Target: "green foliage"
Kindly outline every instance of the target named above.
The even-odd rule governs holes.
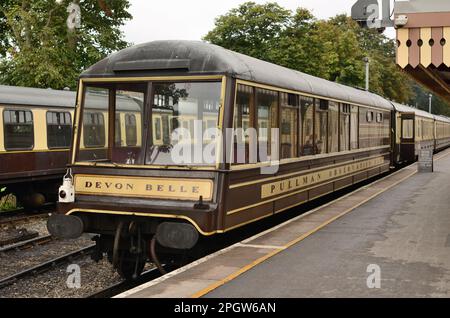
[[[65,87],[76,88],[77,78],[84,69],[113,52],[127,46],[119,27],[132,16],[126,11],[130,5],[128,0],[63,0],[61,4],[57,4],[55,0],[2,0],[0,7],[0,84],[60,89]],[[68,16],[67,8],[70,2],[79,3],[81,10],[81,27],[72,32],[67,27],[66,21]]]
[[[413,90],[415,94],[414,98],[409,101],[409,104],[415,107],[423,110],[428,112],[429,108],[429,94],[432,93],[428,90],[423,88],[417,84],[413,84]],[[433,94],[432,101],[432,113],[437,114],[444,115],[450,117],[450,108],[448,104],[440,97]]]
[[[1,196],[0,194],[0,212],[8,211],[13,210],[17,208],[17,201],[15,197],[16,196],[11,195]]]
[[[216,19],[216,28],[205,36],[207,40],[220,46],[233,49],[234,51],[243,52],[248,55],[261,59],[269,60],[271,52],[264,49],[275,46],[280,40],[284,33],[286,26],[290,24],[291,15],[290,11],[284,9],[276,3],[269,3],[265,5],[257,5],[252,2],[248,2],[235,9],[230,10],[227,14]]]
[[[299,8],[294,12],[285,9],[275,3],[268,3],[260,5],[253,2],[247,2],[216,19],[215,28],[204,36],[204,40],[247,55],[326,79],[355,87],[365,87],[365,70],[364,57],[370,57],[370,91],[401,103],[407,103],[419,96],[419,103],[423,104],[422,95],[428,96],[421,88],[413,83],[395,64],[395,42],[374,30],[360,28],[351,18],[344,15],[338,15],[328,20],[317,20],[307,9]],[[446,106],[441,108],[439,103],[436,99],[436,112],[444,112]]]

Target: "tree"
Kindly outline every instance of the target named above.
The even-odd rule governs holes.
[[[414,93],[415,91],[415,96],[408,102],[412,106],[425,111],[428,112],[429,108],[429,96],[430,92],[433,95],[432,100],[432,114],[439,114],[447,116],[450,116],[450,108],[447,102],[438,96],[432,93],[428,90],[419,85],[414,83],[412,85]]]
[[[216,27],[205,36],[205,39],[210,42],[229,49],[261,59],[269,60],[271,52],[266,49],[274,47],[283,35],[284,30],[291,22],[291,12],[283,8],[276,3],[268,3],[264,5],[258,5],[253,2],[247,2],[226,14],[217,18],[215,22]]]
[[[127,10],[131,4],[126,0],[64,0],[59,4],[54,0],[2,0],[0,8],[0,83],[10,85],[60,89],[66,87],[75,88],[78,75],[89,66],[115,51],[125,48],[127,45],[119,28],[127,20],[132,17]],[[81,23],[80,27],[72,31],[68,29],[66,22],[68,17],[67,7],[71,3],[79,4],[81,11]]]
[[[285,9],[274,3],[269,3],[258,5],[252,2],[248,2],[237,8],[231,10],[226,14],[217,18],[215,28],[205,36],[204,40],[247,55],[303,72],[354,87],[365,87],[364,57],[369,57],[371,61],[371,77],[370,81],[371,91],[396,101],[405,103],[414,96],[410,80],[395,66],[395,42],[389,39],[375,31],[360,28],[351,18],[344,15],[339,15],[326,21],[316,19],[307,9],[299,8],[294,12]]]
[[[307,9],[298,8],[291,19],[291,24],[286,26],[285,30],[278,43],[265,49],[270,53],[270,62],[294,69],[316,76],[324,78],[330,78],[330,73],[331,65],[337,61],[338,55],[332,49],[333,45],[332,41],[321,40],[320,27],[313,15]]]
[[[344,52],[342,59],[349,60],[345,63],[352,63],[356,68],[356,70],[363,70],[362,57],[369,57],[370,61],[370,91],[401,103],[406,103],[413,97],[412,82],[395,64],[395,42],[381,34],[377,30],[361,28],[355,21],[345,15],[338,15],[326,22],[340,29],[340,33],[346,33],[354,39],[359,47],[358,51],[360,55],[350,52]],[[362,75],[361,80],[365,79],[364,73]],[[350,82],[346,80],[347,85]]]

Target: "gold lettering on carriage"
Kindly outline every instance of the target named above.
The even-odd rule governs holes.
[[[206,202],[212,200],[213,180],[196,179],[160,178],[110,176],[75,175],[75,194],[97,195],[135,197],[183,200],[191,200],[198,201],[201,195]]]
[[[372,159],[353,163],[328,169],[326,169],[311,173],[297,176],[262,185],[261,190],[261,197],[262,199],[293,191],[312,186],[317,184],[329,182],[342,177],[349,176],[358,172],[379,166],[385,163],[384,157],[381,157]]]

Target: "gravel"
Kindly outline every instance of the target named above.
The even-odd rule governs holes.
[[[0,278],[6,277],[15,273],[40,264],[41,263],[88,246],[93,244],[90,235],[84,235],[80,238],[75,240],[55,240],[43,245],[33,247],[26,250],[14,251],[7,252],[0,255],[0,266],[1,270],[0,274]],[[38,222],[33,222],[32,225],[26,227],[31,231],[37,231],[41,236],[48,235],[45,225],[45,221]]]
[[[72,262],[80,267],[81,288],[69,288],[67,284],[69,277],[73,277],[73,272],[68,272],[68,266],[73,264],[62,264],[49,271],[34,276],[21,279],[13,284],[0,289],[0,298],[83,298],[107,288],[117,283],[123,281],[113,268],[106,258],[98,263],[94,262],[89,256],[84,256]],[[54,240],[46,244],[19,251],[12,251],[0,254],[0,279],[35,266],[52,259],[91,245],[94,243],[91,235],[85,234],[81,238],[74,240]],[[29,231],[36,231],[42,236],[48,235],[45,218],[29,221],[26,225],[20,224]],[[152,268],[153,264],[147,264],[146,269]]]
[[[24,227],[28,229],[28,231],[34,231],[39,233],[41,237],[42,236],[49,235],[46,224],[48,220],[44,219],[38,219],[36,220],[30,220],[30,222],[25,225],[21,225],[21,227]]]
[[[21,280],[0,290],[0,298],[83,298],[100,291],[116,283],[121,282],[121,278],[113,269],[106,259],[96,263],[87,256],[73,262],[80,267],[80,288],[69,288],[67,282],[73,282],[72,278],[73,272],[67,272],[69,264],[59,266],[53,270],[41,274],[37,276]]]
[[[23,298],[44,297],[48,298],[71,297],[85,297],[95,292],[97,292],[109,286],[121,281],[120,276],[114,271],[112,266],[106,259],[97,263],[91,260],[89,256],[85,256],[74,261],[74,264],[80,265],[81,283],[81,288],[69,288],[67,285],[67,280],[72,273],[67,272],[68,263],[56,267],[52,270],[33,277],[22,279],[15,283],[0,289],[0,298]],[[41,263],[66,254],[93,244],[92,236],[85,234],[81,238],[74,240],[54,240],[46,244],[19,251],[12,251],[0,254],[0,279],[37,265]],[[25,224],[20,224],[20,228],[26,228],[29,232],[36,231],[42,236],[48,235],[45,219],[32,219]],[[7,230],[3,229],[4,234]]]

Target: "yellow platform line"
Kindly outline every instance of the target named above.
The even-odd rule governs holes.
[[[275,250],[263,256],[249,264],[241,268],[235,272],[229,275],[223,279],[213,284],[190,296],[192,298],[199,298],[211,292],[221,286],[234,279],[253,268],[270,258],[289,248],[305,239],[340,218],[344,216],[355,209],[361,206],[383,193],[399,184],[409,178],[418,173],[417,169],[411,173],[382,190],[381,190],[338,215],[326,221],[317,227],[310,231],[293,240],[282,247]],[[450,152],[435,159],[437,161],[442,159],[450,155]]]

